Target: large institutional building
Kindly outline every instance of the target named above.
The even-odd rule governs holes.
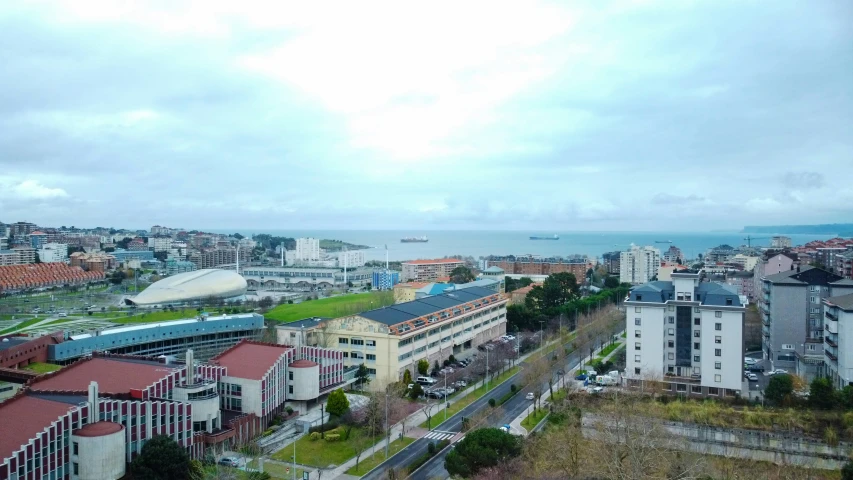
[[[443,259],[421,260],[415,260],[402,262],[402,267],[401,282],[413,281],[424,282],[435,281],[449,276],[454,269],[465,264],[463,260],[452,258],[445,258]]]
[[[31,380],[13,397],[0,404],[0,478],[19,479],[37,478],[95,480],[119,479],[127,473],[126,466],[141,450],[146,441],[156,435],[169,435],[195,458],[201,458],[208,449],[215,453],[228,450],[260,434],[270,421],[288,405],[304,411],[306,403],[352,381],[355,369],[345,370],[341,352],[306,346],[299,347],[243,341],[204,364],[196,364],[192,350],[186,352],[186,364],[171,363],[162,358],[96,354],[57,371]]]
[[[588,258],[581,256],[567,257],[552,257],[518,256],[490,256],[486,261],[486,268],[498,267],[508,274],[535,275],[550,275],[556,273],[573,273],[579,282],[585,277],[587,269],[593,266]]]
[[[353,271],[345,272],[338,268],[310,267],[279,267],[251,266],[243,269],[241,273],[246,280],[249,290],[263,289],[268,290],[287,290],[291,289],[304,290],[320,288],[325,289],[351,282],[357,286],[372,282],[374,270],[366,268],[359,268]]]
[[[625,375],[629,386],[643,389],[645,381],[663,382],[664,388],[674,394],[717,396],[734,396],[742,390],[743,374],[743,335],[745,306],[730,286],[712,282],[700,282],[699,273],[672,273],[672,281],[655,281],[632,289],[629,299],[624,303],[626,310],[627,351]]]
[[[494,290],[478,287],[470,287],[341,318],[310,322],[305,325],[309,343],[324,342],[325,346],[342,351],[345,364],[354,367],[364,363],[379,386],[400,380],[405,369],[415,374],[418,360],[427,359],[431,364],[465,352],[506,333],[506,299]]]

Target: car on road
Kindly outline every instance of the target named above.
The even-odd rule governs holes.
[[[768,374],[771,375],[777,375],[788,374],[788,372],[786,370],[782,369],[775,369]]]
[[[575,377],[576,380],[584,381],[588,378],[586,374],[580,374]]]
[[[222,457],[218,462],[219,465],[234,467],[239,467],[239,463],[236,459],[229,457]]]
[[[758,361],[759,360],[749,357],[745,357],[744,362],[745,364],[749,365],[753,365],[757,363]]]
[[[748,373],[746,376],[748,380],[749,381],[753,382],[757,382],[758,380],[758,376],[754,373]]]
[[[526,400],[534,400],[535,397],[533,392],[530,392],[526,394]]]
[[[747,370],[751,372],[764,372],[765,368],[763,365],[757,364],[753,364],[755,365],[748,365],[746,369]]]

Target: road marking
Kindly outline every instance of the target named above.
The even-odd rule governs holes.
[[[434,431],[425,435],[425,438],[441,441],[441,440],[450,439],[457,434],[452,432],[446,432]]]

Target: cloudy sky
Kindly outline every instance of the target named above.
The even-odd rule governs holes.
[[[0,2],[0,222],[27,220],[46,225],[147,227],[155,223],[190,228],[351,228],[610,230],[702,230],[740,227],[745,224],[814,223],[853,221],[853,1],[778,1],[460,2],[338,2],[170,1],[125,2],[88,0],[61,2]]]

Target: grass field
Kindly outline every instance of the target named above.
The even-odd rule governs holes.
[[[357,467],[355,465],[345,472],[347,475],[362,476],[374,468],[385,460],[385,448],[380,448],[371,456],[362,456]],[[391,443],[389,449],[389,457],[398,452],[415,441],[416,440],[408,437],[403,437],[402,440],[396,440]]]
[[[264,472],[268,473],[272,479],[281,480],[291,480],[293,477],[293,472],[288,470],[288,466],[277,463],[269,462],[265,462],[263,466]],[[258,464],[257,460],[253,460],[248,462],[247,466],[252,469],[258,469]],[[297,467],[296,476],[297,479],[301,479],[303,475],[303,469]],[[248,478],[248,475],[244,474],[242,478]]]
[[[24,328],[40,321],[44,320],[44,318],[31,318],[20,323],[13,327],[8,328],[4,330],[0,331],[0,335],[15,332]]]
[[[355,314],[360,312],[393,304],[393,294],[389,292],[372,292],[359,294],[344,295],[294,304],[279,305],[265,314],[265,318],[282,322],[290,322],[312,317],[326,317],[333,318]]]
[[[31,371],[42,374],[43,373],[49,373],[58,370],[63,367],[59,365],[50,364],[46,363],[40,363],[36,362],[23,367],[23,369]]]
[[[615,351],[624,344],[618,343],[614,343],[602,349],[602,350],[597,356],[596,360],[600,360],[602,361],[609,355]]]
[[[355,456],[355,449],[358,442],[357,437],[363,433],[361,429],[355,428],[351,431],[349,439],[335,442],[330,442],[323,439],[311,440],[307,434],[296,442],[296,449],[297,463],[310,466],[324,468],[334,465],[340,465],[351,458]],[[271,455],[273,459],[286,462],[291,461],[292,453],[292,446],[288,446]],[[343,434],[344,429],[340,427],[325,433],[327,434]],[[380,436],[377,440],[382,440]]]
[[[126,324],[147,323],[174,320],[194,318],[200,313],[195,309],[185,309],[173,311],[155,311],[143,313],[129,317],[125,316],[118,316],[113,313],[114,319],[107,316],[113,323]]]
[[[549,410],[542,408],[536,410],[530,414],[521,422],[521,426],[525,428],[529,433],[547,414]]]
[[[519,371],[519,367],[516,366],[509,369],[492,380],[488,384],[489,389],[485,389],[487,385],[482,385],[464,397],[451,404],[450,408],[447,408],[447,418],[449,418],[463,409],[488,392],[492,390]],[[427,423],[431,423],[431,428],[436,428],[440,423],[444,421],[444,412],[445,408],[439,408],[432,416],[432,421],[426,420],[418,426],[421,428],[430,428]],[[441,405],[447,405],[443,401]]]

